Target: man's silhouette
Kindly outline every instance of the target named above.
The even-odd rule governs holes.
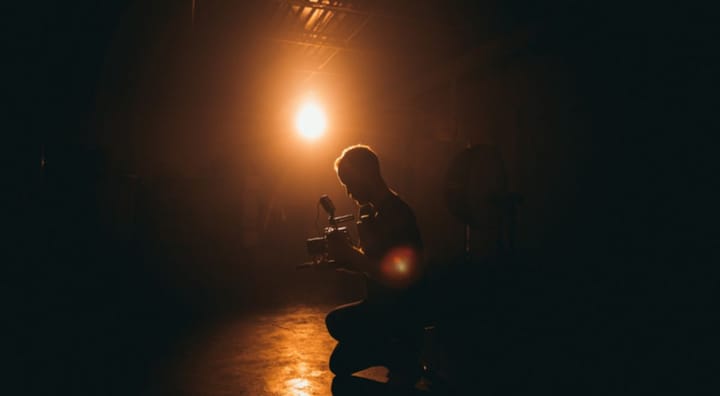
[[[413,211],[398,195],[387,186],[381,174],[378,158],[370,147],[363,145],[355,145],[345,149],[335,162],[337,175],[349,195],[360,207],[360,219],[358,226],[360,245],[354,247],[343,234],[338,232],[328,235],[329,255],[339,263],[342,269],[365,276],[366,284],[366,296],[362,300],[338,307],[329,313],[326,318],[327,330],[338,342],[330,360],[330,369],[337,376],[347,376],[372,366],[384,366],[388,368],[389,383],[404,385],[414,384],[422,373],[419,357],[423,329],[416,300],[416,284],[422,273],[422,242]]]

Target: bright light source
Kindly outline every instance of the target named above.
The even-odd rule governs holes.
[[[302,106],[298,112],[295,120],[296,126],[300,134],[307,139],[314,140],[323,134],[327,125],[325,114],[321,108],[314,102],[307,102]]]

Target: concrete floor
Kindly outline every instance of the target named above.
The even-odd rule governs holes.
[[[181,346],[180,357],[170,369],[167,386],[172,393],[188,395],[329,395],[332,375],[327,368],[327,359],[334,346],[334,341],[324,329],[324,309],[300,306],[276,311],[252,315],[216,326],[194,339],[192,343]]]
[[[170,364],[158,370],[158,376],[148,393],[154,395],[160,394],[198,396],[244,395],[321,396],[330,395],[334,375],[328,370],[328,359],[336,343],[327,333],[324,323],[325,314],[333,307],[315,306],[294,306],[246,316],[217,324],[179,343]],[[357,381],[342,384],[345,390],[344,394],[390,394],[386,385],[386,368],[375,367],[356,374]],[[418,393],[428,389],[421,383],[418,387]]]
[[[254,396],[397,395],[386,383],[386,369],[373,368],[357,374],[355,380],[338,383],[328,369],[328,359],[335,345],[325,328],[324,316],[335,305],[313,304],[281,304],[224,314],[189,315],[182,311],[148,308],[146,313],[119,309],[130,302],[115,308],[79,310],[76,305],[62,305],[56,298],[54,309],[23,316],[8,317],[5,362],[9,364],[2,393],[10,395],[182,396],[250,395]],[[637,394],[627,389],[663,389],[667,382],[678,383],[690,371],[680,358],[680,344],[662,344],[648,336],[645,344],[616,342],[632,328],[610,327],[611,321],[587,321],[586,330],[562,318],[583,319],[578,315],[565,315],[554,319],[548,315],[557,310],[563,314],[559,303],[549,304],[546,300],[512,299],[513,293],[505,293],[495,309],[483,309],[479,305],[453,306],[437,329],[426,332],[425,358],[445,381],[422,384],[412,393],[439,395],[578,394]],[[714,378],[710,372],[692,369],[692,376]],[[657,357],[655,363],[637,356],[640,351]],[[528,318],[533,311],[539,318]],[[669,354],[671,361],[659,354]]]
[[[5,373],[10,383],[2,394],[33,395],[151,396],[278,395],[332,395],[332,388],[344,390],[333,395],[373,395],[394,394],[386,383],[385,369],[375,368],[359,374],[355,380],[338,383],[328,369],[328,359],[336,343],[325,330],[324,316],[336,305],[353,300],[345,297],[307,296],[288,293],[284,300],[257,306],[266,296],[259,295],[234,308],[216,312],[205,309],[194,311],[178,308],[177,297],[138,292],[138,288],[123,292],[94,290],[74,299],[53,296],[46,291],[25,302],[23,309],[7,316],[6,361],[12,366]],[[563,389],[574,395],[577,389],[596,389],[592,394],[616,394],[627,382],[627,370],[617,363],[627,355],[625,344],[614,342],[627,332],[627,327],[609,326],[611,319],[589,320],[584,302],[574,310],[563,293],[552,299],[521,285],[540,285],[554,291],[548,282],[520,282],[470,274],[459,275],[451,286],[439,288],[440,306],[437,329],[426,332],[425,358],[447,383],[433,381],[430,393],[422,386],[415,393],[442,395],[560,394]],[[654,374],[653,370],[641,367],[630,371],[637,383]],[[214,306],[231,306],[232,299],[216,299]],[[268,286],[251,288],[258,292],[273,289]],[[626,358],[624,364],[640,364]],[[304,277],[297,280],[305,287]],[[478,290],[492,290],[481,295]],[[305,301],[300,305],[289,301]],[[501,285],[490,289],[489,284]]]

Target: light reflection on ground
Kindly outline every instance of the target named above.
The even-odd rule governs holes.
[[[275,314],[257,317],[258,333],[257,356],[266,362],[265,365],[253,365],[263,372],[257,374],[264,378],[264,390],[273,395],[309,396],[314,395],[328,395],[332,376],[327,367],[328,358],[336,342],[328,335],[324,325],[324,317],[327,310],[322,311],[305,307],[299,307]]]
[[[300,306],[275,312],[244,317],[236,322],[226,324],[199,339],[186,350],[183,367],[176,371],[183,378],[174,378],[177,394],[196,395],[271,395],[294,396],[325,396],[331,394],[330,387],[333,376],[328,367],[328,358],[336,343],[325,330],[324,317],[330,308]]]

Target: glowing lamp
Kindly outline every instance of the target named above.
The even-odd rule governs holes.
[[[322,110],[315,102],[307,102],[298,111],[295,121],[296,126],[300,135],[307,139],[313,140],[323,135],[327,125],[325,114]]]

